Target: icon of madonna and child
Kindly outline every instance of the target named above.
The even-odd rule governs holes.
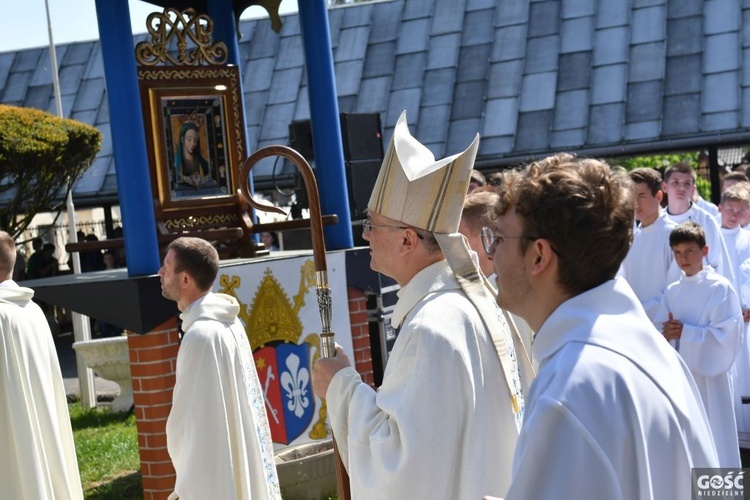
[[[170,190],[173,199],[196,198],[211,196],[227,195],[231,188],[226,159],[220,114],[213,117],[202,114],[197,116],[193,115],[187,118],[172,115],[173,131],[180,130],[174,139],[174,159],[170,172]],[[209,131],[207,125],[213,127]]]

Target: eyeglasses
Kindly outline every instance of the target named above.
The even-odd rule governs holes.
[[[414,229],[419,239],[424,239],[424,237],[414,228],[407,226],[385,225],[374,224],[369,218],[363,220],[362,225],[362,231],[364,235],[369,234],[373,228],[381,228],[404,229]]]
[[[481,228],[481,236],[483,248],[488,255],[494,255],[495,252],[498,246],[502,244],[505,239],[524,239],[532,241],[542,238],[538,236],[500,236],[495,233],[492,228],[486,226]],[[556,255],[560,256],[559,252],[550,244],[550,247]]]

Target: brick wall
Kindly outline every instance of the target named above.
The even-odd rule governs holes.
[[[369,327],[367,317],[367,309],[364,291],[352,287],[348,287],[348,299],[351,331],[354,354],[355,367],[362,377],[363,381],[374,388],[374,378],[370,342]]]
[[[178,335],[177,318],[173,318],[145,335],[128,333],[133,391],[136,414],[144,500],[157,500],[166,499],[173,490],[175,482],[175,472],[167,451],[166,434],[166,421],[172,405],[172,394],[175,383],[175,372],[178,347]]]

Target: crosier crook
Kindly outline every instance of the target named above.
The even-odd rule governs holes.
[[[241,169],[239,197],[256,210],[278,213],[287,216],[286,212],[279,207],[259,203],[252,198],[249,183],[249,174],[253,166],[262,159],[271,156],[280,156],[285,158],[295,165],[302,176],[305,186],[309,203],[313,256],[316,274],[316,285],[318,306],[322,325],[321,338],[321,358],[335,357],[335,350],[334,333],[331,329],[331,318],[332,310],[331,291],[328,283],[327,266],[319,192],[313,170],[301,154],[289,147],[281,145],[272,145],[257,150],[244,162]],[[339,498],[343,500],[348,500],[350,496],[349,479],[342,462],[334,439],[334,449],[337,483]]]

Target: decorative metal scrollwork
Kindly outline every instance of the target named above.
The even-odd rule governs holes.
[[[170,7],[161,12],[152,13],[148,16],[146,24],[151,40],[138,43],[135,50],[137,62],[144,66],[155,66],[161,64],[184,65],[220,65],[226,62],[228,55],[227,46],[222,42],[211,43],[214,24],[210,17],[204,14],[197,15],[195,9],[189,8],[182,11]],[[176,50],[176,55],[169,49]]]

